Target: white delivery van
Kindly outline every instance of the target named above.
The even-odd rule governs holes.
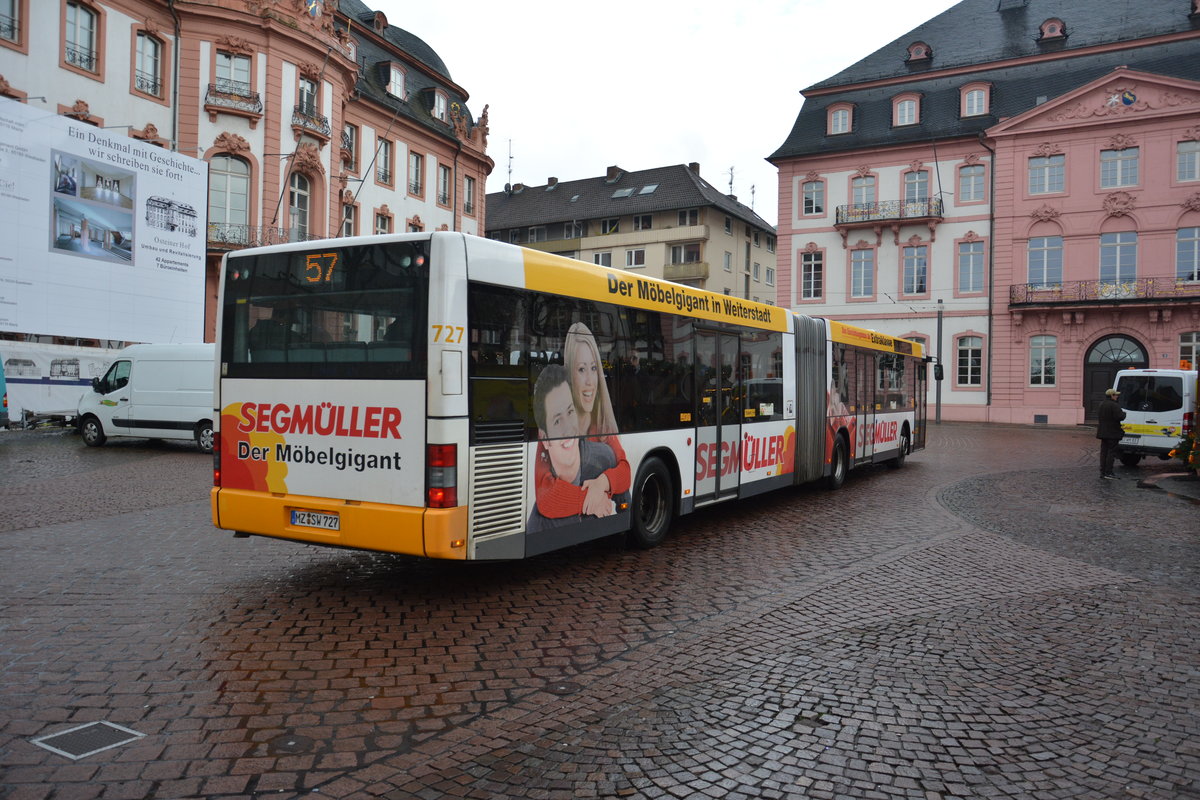
[[[90,446],[101,446],[111,435],[163,439],[194,439],[202,452],[209,453],[213,448],[213,428],[214,344],[146,344],[127,347],[119,353],[103,377],[92,379],[92,389],[84,393],[78,404],[78,427],[85,443]]]
[[[1187,430],[1191,430],[1196,425],[1197,391],[1197,371],[1177,369],[1131,369],[1118,371],[1113,387],[1121,393],[1118,402],[1127,414],[1122,424],[1124,435],[1119,444],[1118,457],[1123,464],[1130,467],[1135,466],[1143,456],[1153,455],[1165,460]]]

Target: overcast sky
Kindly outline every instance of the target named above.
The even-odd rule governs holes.
[[[444,61],[453,80],[470,94],[469,108],[477,116],[489,105],[489,154],[496,164],[486,191],[499,192],[507,182],[543,185],[552,176],[564,181],[599,176],[613,163],[631,171],[698,161],[703,178],[722,192],[735,194],[769,223],[777,224],[777,169],[763,160],[783,144],[801,106],[801,90],[838,72],[956,3],[952,0],[700,0],[682,4],[652,0],[611,0],[598,4],[578,4],[556,0],[461,0],[455,4],[417,3],[410,0],[367,0],[368,6],[385,12],[389,23],[408,30],[428,43]]]

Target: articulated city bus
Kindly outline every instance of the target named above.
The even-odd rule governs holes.
[[[218,528],[303,542],[448,559],[520,559],[621,532],[638,548],[660,543],[676,517],[721,502],[820,479],[836,489],[854,467],[883,461],[898,467],[925,439],[925,365],[920,344],[853,326],[472,236],[441,232],[336,239],[249,249],[227,255],[221,277],[216,394],[217,422],[212,515]]]

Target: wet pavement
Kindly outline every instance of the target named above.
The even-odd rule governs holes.
[[[188,445],[117,441],[93,450],[69,433],[0,431],[0,798],[22,798],[807,798],[1200,798],[1200,485],[1177,476],[1173,462],[1146,461],[1109,482],[1098,479],[1097,443],[1088,430],[948,424],[931,426],[930,445],[899,470],[858,470],[838,493],[808,486],[685,517],[663,547],[643,553],[603,541],[519,563],[462,565],[231,537],[207,520],[211,461]],[[39,747],[34,740],[98,720],[129,729],[134,741],[74,760]]]

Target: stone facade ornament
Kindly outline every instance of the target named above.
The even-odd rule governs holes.
[[[1060,145],[1048,142],[1044,142],[1032,151],[1031,155],[1034,157],[1048,157],[1054,155],[1061,154],[1063,151]]]
[[[234,154],[249,153],[251,149],[249,144],[246,139],[239,135],[231,132],[225,131],[217,136],[213,141],[213,145],[218,151],[230,153]]]
[[[1115,217],[1124,216],[1132,212],[1135,208],[1135,202],[1133,197],[1129,193],[1122,191],[1111,193],[1104,198],[1103,203],[1103,207],[1107,215]]]
[[[293,169],[311,175],[324,175],[325,171],[321,161],[319,148],[311,143],[303,143],[297,148],[293,161]]]
[[[1186,210],[1191,211],[1200,212],[1200,192],[1195,192],[1183,201],[1180,205]]]
[[[1136,140],[1131,136],[1124,134],[1116,134],[1109,138],[1109,149],[1122,150],[1138,146]]]
[[[1061,212],[1048,204],[1044,204],[1030,213],[1030,216],[1037,221],[1053,221],[1059,219]]]

